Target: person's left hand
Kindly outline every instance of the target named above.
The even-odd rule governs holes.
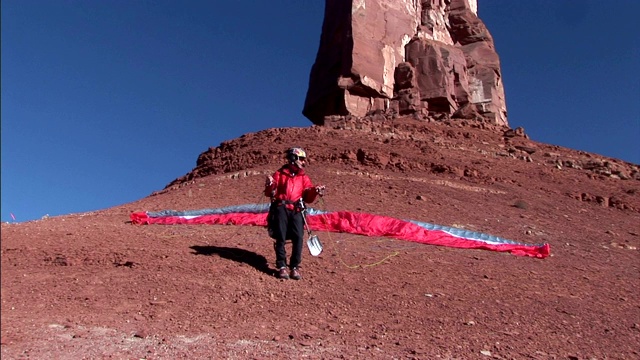
[[[315,187],[316,192],[320,197],[324,196],[326,187],[323,185],[319,185]]]

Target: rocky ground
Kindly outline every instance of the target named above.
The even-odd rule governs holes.
[[[24,223],[1,224],[1,354],[3,359],[174,359],[179,358],[272,359],[640,359],[640,177],[638,165],[533,141],[521,131],[506,131],[461,123],[415,123],[407,118],[381,124],[341,120],[324,127],[270,129],[231,140],[202,153],[194,170],[139,201],[93,212],[52,217]],[[544,260],[480,250],[462,250],[389,239],[319,232],[325,251],[317,258],[305,253],[301,281],[275,279],[273,246],[263,227],[133,225],[128,222],[131,211],[189,210],[267,201],[260,194],[265,175],[281,166],[283,150],[292,145],[303,146],[311,156],[308,171],[315,183],[327,185],[328,194],[313,206],[320,209],[360,211],[469,229],[528,243],[550,243],[552,255]]]

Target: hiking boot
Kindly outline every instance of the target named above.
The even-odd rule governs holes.
[[[286,267],[283,267],[278,270],[278,272],[277,277],[281,279],[289,279],[289,274]]]
[[[298,269],[298,268],[293,267],[295,268],[292,268],[290,273],[290,277],[295,280],[299,280],[301,279],[301,275]]]

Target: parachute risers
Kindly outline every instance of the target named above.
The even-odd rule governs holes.
[[[343,232],[374,237],[388,237],[425,244],[467,249],[479,249],[502,252],[508,252],[514,255],[541,258],[547,258],[550,254],[550,244],[529,244],[521,243],[486,234],[410,220],[403,220],[385,216],[347,211],[325,212],[314,209],[308,208],[307,220],[309,228],[315,231]],[[151,224],[162,224],[166,225],[181,224],[238,225],[267,226],[266,218],[268,210],[268,204],[248,204],[222,208],[187,211],[166,210],[158,212],[135,212],[130,215],[131,222],[138,225]]]

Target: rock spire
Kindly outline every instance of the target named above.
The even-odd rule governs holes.
[[[477,0],[326,0],[324,20],[318,53],[310,74],[309,87],[302,113],[315,124],[324,125],[326,117],[350,115],[361,119],[374,114],[399,115],[412,115],[425,119],[470,119],[508,127],[505,99],[499,60],[491,34],[477,15]]]

